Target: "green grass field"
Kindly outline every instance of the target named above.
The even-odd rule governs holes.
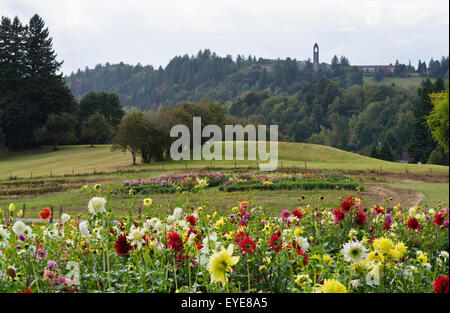
[[[401,188],[408,189],[417,190],[423,193],[425,197],[423,201],[421,201],[419,205],[425,207],[433,208],[437,208],[443,201],[447,206],[449,203],[449,183],[423,183],[397,183],[387,184],[388,186]]]
[[[368,76],[364,75],[363,79],[363,83],[366,84],[384,84],[389,85],[393,83],[398,86],[405,88],[417,88],[421,83],[424,79],[425,78],[419,77],[407,77],[403,78],[397,77],[388,77],[384,78],[379,82],[375,81],[372,76]]]
[[[186,172],[186,165],[189,172],[205,169],[212,165],[214,170],[233,171],[235,166],[243,170],[256,170],[258,161],[199,161],[161,162],[136,166],[131,166],[131,158],[129,153],[111,152],[109,144],[92,148],[85,146],[62,146],[57,152],[47,148],[23,152],[0,154],[0,191],[11,190],[9,183],[18,184],[13,187],[25,190],[23,194],[0,196],[0,208],[5,209],[13,201],[19,209],[25,204],[27,217],[38,217],[37,212],[44,207],[64,208],[65,212],[86,214],[86,209],[89,196],[80,192],[80,186],[99,183],[105,188],[109,186],[114,189],[121,187],[124,180],[144,179],[165,173]],[[307,169],[336,169],[350,173],[361,183],[379,181],[394,187],[421,191],[426,196],[422,204],[433,206],[442,201],[448,202],[448,179],[449,169],[445,166],[394,163],[379,160],[329,147],[311,144],[281,142],[279,146],[279,167],[304,169],[306,164]],[[358,196],[355,191],[331,190],[292,190],[233,192],[221,192],[216,188],[206,189],[206,198],[214,204],[217,209],[225,209],[236,205],[242,200],[249,200],[258,205],[276,212],[288,208],[294,208],[299,205],[318,205],[335,208],[343,197]],[[172,209],[179,203],[184,203],[186,196],[181,194],[155,194],[138,196],[135,200],[140,206],[144,197],[151,197],[161,212],[168,208]],[[404,177],[406,172],[415,179],[420,181],[421,177],[432,174],[439,177],[442,183],[399,183],[398,179]],[[126,214],[130,200],[128,196],[119,195],[112,200],[119,213]],[[55,187],[64,186],[63,190],[45,191],[40,188],[39,181],[54,182]],[[361,193],[361,198],[369,204],[373,204],[384,199],[376,199],[373,192],[368,191]],[[192,192],[189,199],[193,205],[200,205],[200,195]],[[298,201],[299,195],[306,195],[306,200]],[[36,183],[38,187],[33,187],[31,182]],[[325,196],[324,200],[319,200],[320,196]],[[18,178],[10,180],[11,175]],[[91,174],[86,176],[76,174]]]
[[[92,148],[87,146],[63,146],[57,151],[53,151],[49,148],[44,148],[22,152],[4,153],[0,155],[0,179],[7,179],[12,176],[18,178],[43,177],[79,174],[90,174],[102,172],[113,173],[118,171],[143,170],[185,170],[186,166],[190,169],[201,169],[211,166],[217,168],[257,168],[258,162],[246,160],[240,161],[169,161],[131,166],[131,154],[119,151],[111,152],[109,144]],[[445,166],[422,164],[406,164],[384,161],[325,146],[311,144],[280,142],[278,156],[279,162],[277,167],[288,168],[302,168],[313,169],[338,169],[342,171],[378,171],[396,173],[405,173],[443,175],[448,176],[449,168]]]

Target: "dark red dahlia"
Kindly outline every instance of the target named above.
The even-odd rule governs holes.
[[[194,215],[188,215],[187,218],[187,223],[188,221],[191,225],[192,226],[196,226],[197,222],[197,220]]]
[[[281,250],[282,246],[282,241],[281,234],[277,231],[271,235],[270,241],[268,243],[272,250],[276,252],[278,252]]]
[[[240,241],[240,246],[242,254],[248,253],[247,254],[251,255],[255,252],[256,248],[256,244],[250,237],[246,236]]]
[[[298,209],[295,210],[294,211],[293,209],[292,214],[300,220],[300,218],[301,220],[303,216],[300,210]]]
[[[441,213],[439,213],[434,216],[434,223],[439,226],[443,225],[444,223],[445,215]]]
[[[337,223],[345,219],[345,212],[341,209],[335,209],[334,212],[335,222]]]
[[[386,220],[383,226],[383,229],[388,230],[392,229],[391,228],[391,222],[390,224],[389,220]]]
[[[415,230],[419,230],[420,226],[420,225],[417,219],[413,217],[409,219],[407,224],[410,229]]]
[[[131,245],[129,243],[127,239],[127,235],[125,234],[123,234],[118,236],[115,244],[114,247],[118,255],[128,255],[129,251],[133,249]]]
[[[353,206],[354,204],[352,197],[349,197],[348,199],[342,202],[340,206],[341,206],[342,210],[345,212],[349,212]]]
[[[364,225],[367,219],[367,217],[364,211],[357,209],[355,214],[355,218],[354,220],[355,224],[359,225],[360,226]]]
[[[442,276],[437,278],[434,283],[433,285],[433,289],[434,293],[449,293],[449,276],[442,275]]]
[[[183,250],[184,248],[184,246],[182,240],[180,236],[177,232],[172,232],[167,234],[168,241],[167,245],[173,250],[179,252]]]

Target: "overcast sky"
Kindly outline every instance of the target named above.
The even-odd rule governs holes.
[[[428,62],[431,57],[436,59],[449,54],[449,0],[408,0],[366,1],[358,0],[338,1],[316,0],[312,1],[282,0],[207,0],[128,0],[124,1],[110,0],[74,0],[70,1],[54,0],[0,0],[0,14],[11,17],[18,15],[23,23],[27,23],[31,16],[36,13],[42,17],[49,29],[59,61],[64,60],[62,71],[66,74],[86,66],[91,68],[100,63],[116,63],[122,61],[126,63],[159,66],[165,67],[174,55],[195,54],[201,49],[207,48],[221,56],[242,54],[266,58],[295,58],[299,60],[312,59],[312,51],[315,41],[320,45],[320,62],[329,62],[334,54],[347,56],[353,65],[394,63],[397,58],[402,64],[411,61],[416,68],[419,58]]]

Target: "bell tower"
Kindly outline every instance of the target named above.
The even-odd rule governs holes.
[[[319,66],[319,47],[317,43],[315,43],[313,49],[313,65],[315,70],[317,70]]]

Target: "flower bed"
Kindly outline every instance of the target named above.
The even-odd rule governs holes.
[[[206,173],[198,172],[200,173],[162,175],[151,179],[145,180],[140,179],[132,181],[124,181],[124,191],[127,192],[132,189],[134,193],[174,193],[178,191],[189,191],[195,189],[199,180],[207,180],[208,187],[219,187],[219,190],[224,191],[267,190],[298,189],[303,189],[308,190],[316,188],[321,189],[335,189],[362,190],[362,187],[352,178],[334,171],[324,171],[317,173],[274,173],[264,174],[251,172],[242,174]]]
[[[348,198],[335,208],[313,207],[309,206],[286,210],[274,216],[262,208],[244,201],[237,206],[222,212],[200,207],[176,207],[171,215],[159,216],[150,199],[144,199],[145,219],[136,219],[131,216],[120,218],[116,216],[110,201],[102,197],[100,187],[90,192],[92,197],[87,206],[90,218],[81,222],[64,213],[59,223],[48,223],[43,226],[26,225],[20,221],[7,219],[3,213],[0,222],[0,292],[295,292],[348,292],[357,293],[380,292],[448,292],[449,249],[448,208],[424,210],[418,207],[403,210],[399,205],[392,207],[363,207],[359,198]],[[47,222],[52,212],[44,208],[39,214]]]

